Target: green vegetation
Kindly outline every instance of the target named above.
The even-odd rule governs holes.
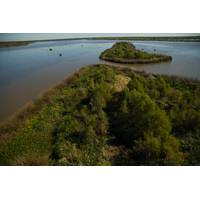
[[[105,65],[94,65],[83,68],[74,75],[48,93],[13,119],[0,127],[0,164],[3,165],[200,165],[200,82],[183,78],[171,77],[160,75],[148,75],[142,72],[135,72],[130,69],[122,69]]]
[[[126,42],[118,42],[112,46],[112,48],[106,50],[100,55],[100,59],[104,60],[118,63],[133,64],[144,64],[161,62],[166,61],[171,61],[173,57],[169,56],[149,53],[135,49],[135,47],[132,43]]]

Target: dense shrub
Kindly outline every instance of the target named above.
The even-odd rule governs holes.
[[[28,114],[29,118],[24,118],[23,125],[13,128],[12,124],[3,127],[0,131],[8,132],[12,126],[12,133],[8,134],[1,138],[0,155],[0,164],[3,165],[200,165],[200,82],[175,77],[171,77],[156,75],[148,75],[142,72],[135,72],[131,70],[115,68],[104,65],[96,65],[81,69],[72,79],[59,87],[56,91],[49,95],[48,102],[41,101],[40,109],[37,109],[32,115]],[[120,48],[123,52],[123,43]],[[135,49],[133,45],[128,48]]]
[[[158,136],[155,137],[153,133],[146,133],[143,139],[136,140],[133,146],[133,153],[132,155],[137,165],[179,165],[183,164],[184,160],[184,155],[180,150],[180,143],[178,139],[168,133],[162,134]]]
[[[153,131],[156,136],[163,132],[169,132],[171,128],[169,120],[164,112],[160,110],[152,100],[144,93],[139,92],[135,90],[130,91],[125,89],[119,96],[117,102],[122,103],[116,106],[119,109],[111,110],[111,121],[113,125],[111,132],[117,137],[118,141],[128,145],[132,144],[134,140],[144,136],[144,133]],[[121,123],[120,128],[117,124]],[[114,104],[114,102],[111,103]]]

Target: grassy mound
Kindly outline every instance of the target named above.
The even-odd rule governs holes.
[[[200,165],[200,82],[180,78],[157,75],[148,75],[142,72],[135,72],[129,69],[122,69],[106,66],[108,65],[95,65],[83,68],[77,73],[34,103],[32,107],[19,114],[17,117],[0,127],[0,165]]]
[[[128,42],[118,42],[111,47],[113,48],[108,49],[101,53],[100,58],[101,59],[106,61],[117,62],[115,63],[134,64],[144,64],[161,62],[166,61],[171,61],[172,59],[172,57],[170,56],[158,54],[151,54],[143,51],[137,50],[133,44]]]

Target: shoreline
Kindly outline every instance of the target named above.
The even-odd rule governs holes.
[[[0,48],[7,48],[12,47],[25,46],[29,44],[34,42],[35,41],[30,42],[32,41],[7,41],[5,42],[0,42]]]
[[[150,64],[164,62],[168,62],[172,61],[172,57],[171,56],[163,55],[157,55],[158,57],[147,60],[145,59],[128,59],[114,58],[110,58],[103,55],[101,55],[100,58],[101,60],[115,63],[122,64]]]
[[[4,120],[0,121],[0,131],[1,131],[8,128],[8,127],[15,126],[20,120],[20,127],[24,125],[22,124],[27,120],[44,106],[52,101],[51,100],[50,96],[55,95],[60,92],[63,88],[67,86],[81,74],[81,71],[88,67],[100,65],[98,64],[91,64],[81,67],[80,69],[76,70],[68,75],[62,80],[58,83],[51,86],[38,94],[35,100],[31,100],[29,101],[21,107],[15,112],[7,118]],[[192,85],[200,83],[200,80],[191,78],[173,75],[157,74],[145,72],[144,70],[138,70],[129,66],[118,66],[110,64],[102,63],[102,64],[112,68],[115,68],[123,71],[124,70],[131,70],[139,74],[143,74],[146,76],[162,76],[167,77],[172,79],[176,79],[183,82],[187,82],[188,84]],[[0,132],[0,141],[2,136],[2,132]]]
[[[59,41],[63,41],[80,40],[109,40],[107,41],[114,40],[122,40],[133,41],[131,40],[140,41],[159,41],[178,42],[200,42],[200,36],[190,36],[184,37],[186,36],[181,36],[179,37],[98,37],[80,38],[74,38],[56,39],[38,40],[17,41],[0,41],[0,48],[5,48],[12,47],[23,46],[36,42],[42,42]]]
[[[39,93],[35,99],[36,100],[30,100],[25,104],[19,108],[12,114],[9,116],[4,120],[0,121],[0,145],[1,143],[2,138],[9,136],[8,135],[6,132],[7,128],[11,129],[11,133],[12,132],[14,132],[23,126],[26,120],[30,119],[33,115],[37,113],[41,108],[50,103],[51,103],[51,97],[59,93],[62,88],[63,90],[63,87],[68,86],[75,78],[79,76],[80,71],[83,69],[88,66],[84,66],[78,70],[76,70],[65,77],[63,80],[59,81],[59,83],[52,85],[48,88]],[[19,128],[16,124],[20,124]],[[13,133],[9,134],[9,135],[13,135],[11,134]],[[4,134],[5,131],[5,136]]]

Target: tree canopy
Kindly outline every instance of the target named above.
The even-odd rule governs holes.
[[[200,165],[200,82],[176,77],[172,77],[161,75],[148,75],[142,72],[137,72],[127,69],[122,69],[105,65],[94,65],[82,69],[70,79],[58,87],[44,98],[38,101],[33,108],[28,111],[33,112],[23,119],[22,114],[17,119],[20,124],[11,120],[9,124],[1,127],[0,164],[3,165]]]

